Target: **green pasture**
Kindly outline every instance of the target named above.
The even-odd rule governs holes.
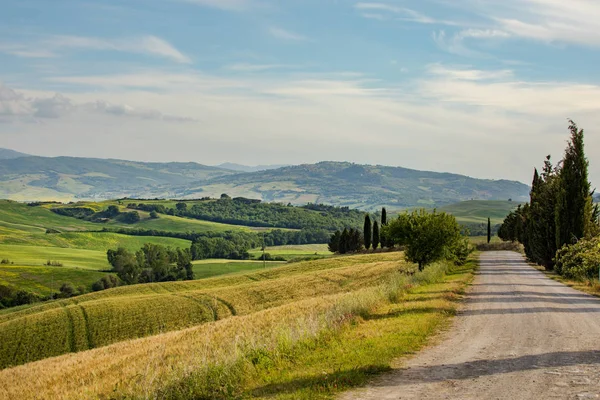
[[[517,208],[519,204],[518,202],[501,201],[484,201],[475,200],[471,201],[466,201],[442,207],[438,209],[438,211],[450,213],[450,214],[454,215],[459,223],[487,223],[488,216],[490,219],[492,224],[500,224],[510,212]]]
[[[314,256],[327,257],[334,255],[328,250],[327,244],[312,244],[308,245],[295,245],[277,246],[267,247],[264,252],[274,256],[282,257],[288,260],[299,258]],[[262,249],[258,248],[249,251],[250,255],[256,258],[262,257]]]
[[[222,275],[241,272],[246,272],[263,269],[266,267],[267,269],[282,265],[282,262],[267,262],[263,264],[263,261],[239,260],[210,259],[192,262],[194,266],[193,268],[195,279],[202,279]]]

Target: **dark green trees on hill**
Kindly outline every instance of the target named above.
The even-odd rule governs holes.
[[[365,215],[365,219],[364,223],[363,230],[364,245],[367,250],[370,249],[371,245],[372,237],[372,226],[370,217],[367,213],[367,215]]]
[[[491,221],[489,217],[488,216],[487,227],[487,243],[489,244],[491,241]]]
[[[598,217],[598,207],[593,205],[591,188],[588,178],[588,164],[584,150],[584,133],[573,121],[569,121],[570,139],[563,160],[557,165],[553,167],[550,156],[545,159],[543,172],[539,174],[535,169],[530,196],[530,203],[509,214],[499,230],[499,237],[504,240],[517,241],[524,245],[526,255],[532,261],[549,269],[554,268],[557,251],[566,245],[571,245],[584,238],[590,238],[599,234]]]
[[[191,260],[192,260],[190,249],[178,249],[174,250],[163,246],[146,243],[143,248],[138,251],[134,254],[126,249],[122,248],[107,251],[107,258],[119,278],[127,284],[187,280],[194,279]]]
[[[336,231],[331,237],[328,247],[331,252],[342,254],[352,253],[357,252],[363,249],[363,239],[359,231],[354,229],[348,230],[346,227],[342,232]]]

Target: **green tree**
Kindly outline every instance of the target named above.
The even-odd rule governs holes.
[[[584,131],[579,129],[571,119],[569,129],[571,134],[559,174],[559,186],[555,213],[556,235],[556,246],[560,249],[563,245],[574,243],[585,236],[586,231],[590,231],[593,223],[593,210],[590,186],[588,179],[588,161],[585,156],[584,147]]]
[[[349,251],[350,243],[350,237],[348,229],[345,228],[342,232],[340,236],[340,239],[338,251],[341,254],[345,254]]]
[[[338,229],[331,237],[328,246],[329,251],[333,253],[338,253],[339,251],[340,245],[341,233]]]
[[[421,271],[430,263],[445,258],[453,258],[452,249],[456,247],[458,242],[461,238],[460,231],[460,227],[455,218],[451,214],[433,212],[429,214],[426,210],[422,209],[408,214],[403,214],[389,224],[389,231],[390,236],[396,243],[406,246],[405,256],[409,262],[417,262]]]
[[[387,212],[385,207],[382,208],[381,219],[381,224],[382,226],[386,226],[387,224]]]
[[[176,204],[176,209],[181,213],[187,211],[187,204],[183,202],[179,202],[177,203]]]
[[[373,229],[372,233],[373,237],[372,244],[373,250],[376,250],[378,247],[380,243],[380,235],[379,226],[377,221],[374,221],[373,225]]]
[[[491,221],[489,217],[488,216],[487,227],[487,243],[489,244],[491,241]]]
[[[372,226],[370,216],[367,214],[365,217],[363,229],[364,245],[367,250],[369,250],[371,246],[372,236]]]

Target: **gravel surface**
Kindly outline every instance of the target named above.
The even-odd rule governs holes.
[[[369,387],[341,395],[341,399],[581,399],[600,399],[600,299],[575,290],[549,279],[542,273],[527,265],[520,254],[510,252],[486,252],[481,255],[481,266],[463,307],[456,318],[452,328],[441,336],[438,344],[421,352],[413,358],[402,363],[401,367],[373,381]]]

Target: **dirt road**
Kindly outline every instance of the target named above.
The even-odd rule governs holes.
[[[429,348],[402,364],[400,368],[380,378],[364,389],[343,394],[340,399],[534,399],[577,399],[600,398],[600,299],[579,292],[547,278],[543,274],[524,263],[520,255],[510,252],[488,252],[481,255],[481,268],[467,297],[467,301],[451,329],[442,336],[438,345]]]

